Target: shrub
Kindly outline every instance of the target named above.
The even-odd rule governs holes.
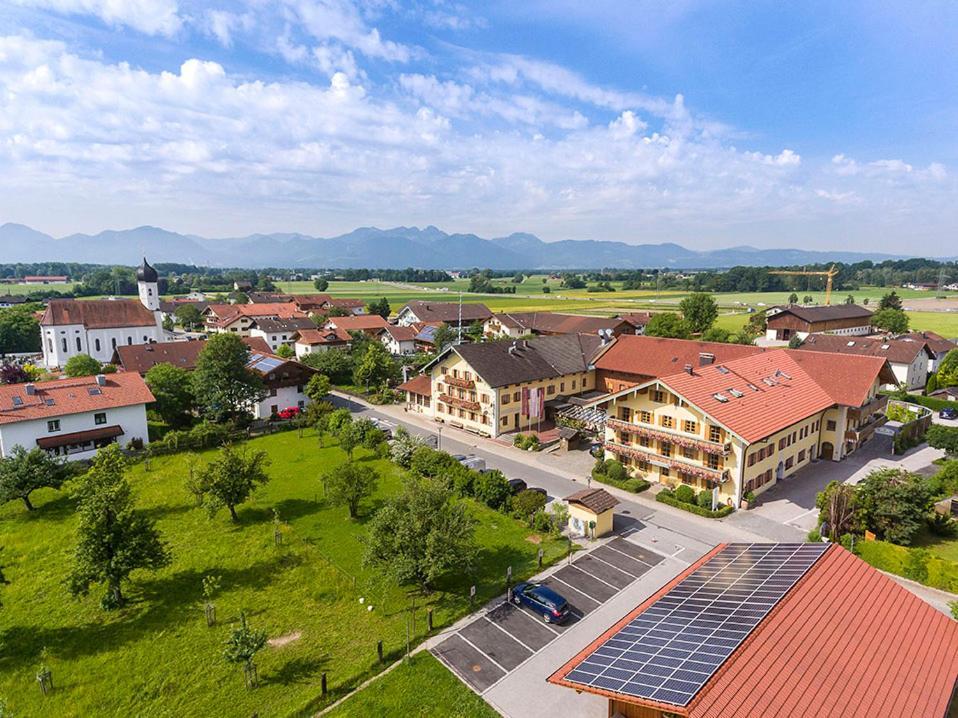
[[[479,473],[474,482],[473,487],[474,495],[476,499],[495,509],[501,509],[507,504],[511,491],[508,481],[501,471],[493,470]]]
[[[544,508],[546,503],[546,497],[540,492],[527,489],[514,496],[512,500],[512,511],[517,518],[526,519]]]
[[[748,502],[749,505],[752,506],[756,500],[756,496],[754,491],[750,490],[745,493],[743,497],[744,501]]]
[[[598,458],[595,463],[591,473],[593,480],[635,493],[648,489],[651,484],[647,481],[639,477],[630,478],[627,470],[621,462],[613,459],[605,460]]]
[[[535,512],[533,519],[533,527],[537,532],[546,533],[552,531],[552,520],[549,514],[548,514],[543,510]]]
[[[938,424],[934,424],[927,431],[925,437],[929,445],[935,448],[943,449],[948,454],[953,456],[958,454],[958,427],[950,427]]]
[[[525,434],[519,433],[514,437],[513,444],[515,447],[524,450],[529,450],[538,451],[540,448],[540,443],[538,437],[534,434]]]
[[[674,492],[675,499],[684,503],[694,504],[696,502],[694,489],[691,487],[683,484],[677,487]]]
[[[936,511],[931,514],[927,520],[928,527],[931,533],[937,536],[949,538],[958,535],[958,523],[949,517]]]
[[[697,505],[703,508],[711,509],[712,503],[712,492],[708,490],[703,490],[698,493],[696,497],[696,501]]]
[[[816,543],[821,542],[822,536],[818,529],[813,529],[807,533],[807,539],[808,542]]]
[[[604,472],[607,478],[615,482],[623,481],[629,478],[627,470],[618,460],[611,459],[606,461],[604,467]]]
[[[670,490],[662,490],[656,496],[656,501],[708,518],[721,518],[730,514],[734,511],[734,507],[727,505],[722,505],[715,511],[703,508],[694,503],[687,503],[677,499],[674,492]]]

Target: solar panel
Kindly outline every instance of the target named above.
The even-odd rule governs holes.
[[[284,362],[282,360],[271,358],[266,358],[256,363],[253,368],[262,371],[267,372],[277,368]]]
[[[709,679],[761,621],[829,547],[824,543],[784,544],[729,544],[601,644],[564,677],[570,682],[679,706],[686,706]]]

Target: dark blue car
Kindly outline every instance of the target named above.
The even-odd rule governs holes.
[[[512,593],[512,600],[518,606],[525,606],[541,616],[546,623],[555,623],[560,624],[569,618],[571,611],[570,607],[566,599],[556,592],[545,586],[530,582],[521,582],[514,587]]]

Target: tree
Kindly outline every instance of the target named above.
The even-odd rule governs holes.
[[[310,378],[305,387],[304,392],[311,402],[317,402],[321,401],[329,394],[331,385],[329,377],[321,373],[316,373]]]
[[[266,646],[268,637],[265,630],[255,630],[249,627],[246,619],[245,612],[240,612],[240,625],[232,629],[224,651],[224,659],[231,663],[242,664],[246,678],[247,687],[252,687],[256,685],[254,658],[256,654]]]
[[[884,308],[873,314],[870,321],[873,326],[888,332],[897,334],[907,332],[909,324],[909,319],[905,312],[899,309],[889,308]]]
[[[313,285],[315,289],[319,292],[325,292],[328,288],[329,284],[328,280],[322,277],[318,277],[313,281]]]
[[[226,446],[220,452],[219,456],[202,469],[198,476],[198,487],[203,497],[203,504],[211,516],[215,515],[221,507],[225,506],[229,511],[231,519],[235,523],[238,519],[235,507],[246,501],[257,486],[268,483],[270,477],[265,469],[270,465],[268,455],[263,451],[239,451],[230,446]]]
[[[500,509],[506,505],[511,495],[511,488],[504,474],[499,469],[480,472],[474,483],[474,495],[476,499],[495,509]]]
[[[328,497],[333,505],[347,505],[350,519],[357,518],[360,502],[374,493],[378,482],[379,476],[374,468],[349,461],[336,467],[324,476],[323,481]]]
[[[223,421],[248,412],[250,407],[266,395],[262,379],[246,367],[249,357],[249,349],[236,335],[221,333],[212,336],[199,354],[191,379],[192,386],[197,406],[204,417],[212,421]]]
[[[295,358],[295,352],[293,348],[288,344],[282,344],[276,349],[275,354],[281,358],[286,359],[291,359]]]
[[[153,409],[167,425],[175,428],[187,425],[191,422],[194,402],[190,373],[185,369],[169,363],[159,363],[150,368],[145,375],[145,380],[155,398]]]
[[[709,329],[714,323],[718,315],[718,307],[711,294],[703,292],[695,292],[681,300],[679,307],[684,320],[691,332],[700,333]]]
[[[836,481],[832,481],[817,495],[816,505],[819,510],[819,518],[823,525],[823,532],[827,531],[827,535],[832,541],[836,541],[843,535],[847,533],[857,533],[861,528],[855,490],[853,486]]]
[[[366,348],[354,369],[354,378],[357,384],[363,386],[368,390],[373,385],[379,385],[395,378],[398,373],[398,367],[386,348],[381,342],[372,342]]]
[[[849,294],[850,295],[847,295],[843,303],[847,305],[851,305],[855,304],[855,298],[853,295]]]
[[[21,365],[9,363],[5,363],[0,366],[0,385],[7,385],[23,383],[30,381],[30,377],[26,370]]]
[[[407,482],[399,495],[388,499],[385,505],[370,520],[368,533],[364,540],[365,548],[364,563],[370,566],[380,567],[400,583],[416,582],[425,591],[443,574],[453,569],[460,573],[467,573],[476,555],[476,546],[474,538],[475,521],[468,512],[464,503],[455,497],[450,490],[436,480],[413,478]]]
[[[949,455],[954,456],[958,456],[958,427],[951,427],[939,424],[933,424],[927,431],[925,435],[925,439],[931,447],[944,450]]]
[[[436,330],[434,334],[434,345],[437,353],[442,351],[447,346],[454,343],[457,338],[457,332],[447,325],[442,323]]]
[[[949,351],[941,362],[937,374],[937,383],[939,387],[946,387],[958,385],[958,349],[953,349]]]
[[[934,392],[938,389],[938,379],[936,374],[930,374],[926,383],[925,394],[928,395]]]
[[[92,376],[101,373],[103,367],[100,362],[87,354],[78,354],[68,359],[64,367],[64,372],[67,376],[72,378],[77,377]]]
[[[354,450],[363,443],[363,431],[358,422],[349,421],[351,422],[341,424],[334,432],[340,447],[346,453],[349,460],[352,460]]]
[[[702,333],[700,339],[703,341],[725,343],[729,341],[731,337],[731,333],[729,330],[719,327],[712,327]]]
[[[788,348],[793,349],[797,349],[804,343],[801,337],[797,335],[793,335],[789,340],[788,344]]]
[[[542,289],[542,293],[547,294],[551,293],[551,288],[548,286],[543,286]]]
[[[378,300],[367,303],[366,308],[367,312],[372,315],[378,315],[387,320],[391,312],[391,307],[387,297],[382,297]]]
[[[789,295],[788,300],[788,304],[797,304],[799,300],[798,295],[794,292],[793,292]]]
[[[330,379],[331,383],[340,385],[349,383],[352,375],[352,364],[349,353],[338,349],[331,349],[326,351],[307,354],[302,360],[306,365],[323,373]]]
[[[896,291],[892,291],[883,295],[879,303],[878,311],[889,309],[902,310],[902,302]]]
[[[810,295],[805,295],[802,299],[802,303],[806,305],[811,304],[812,304],[814,300],[812,296]]]
[[[464,333],[474,342],[478,342],[482,339],[484,331],[484,325],[482,321],[477,320],[467,327]]]
[[[72,467],[38,447],[28,451],[20,445],[15,445],[7,458],[0,459],[0,504],[16,499],[21,500],[28,511],[35,509],[30,500],[30,494],[37,489],[48,488],[59,490],[73,474]]]
[[[425,445],[423,439],[418,435],[412,434],[402,426],[398,426],[394,434],[394,440],[390,448],[390,453],[392,461],[402,468],[409,468],[411,464],[412,458],[415,450]]]
[[[105,608],[110,609],[123,605],[122,585],[134,569],[156,570],[169,565],[171,557],[152,521],[135,509],[132,491],[124,476],[128,463],[117,444],[99,450],[88,472],[77,481],[73,494],[77,501],[78,524],[74,563],[69,579],[69,589],[74,596],[87,595],[92,584],[97,583],[106,584],[106,593],[100,604]]]
[[[515,516],[521,519],[527,519],[538,511],[542,510],[546,504],[546,497],[540,492],[528,489],[518,493],[512,500],[512,510]]]
[[[521,272],[517,272],[512,279],[513,284],[522,284],[525,278],[524,274]]]
[[[688,326],[678,314],[672,313],[656,313],[651,316],[644,333],[648,336],[653,336],[675,338],[688,339],[690,335],[690,331]]]
[[[931,495],[923,477],[896,469],[882,469],[871,472],[857,487],[855,498],[864,526],[875,533],[880,538],[897,544],[908,545],[914,537],[925,525],[925,517],[931,509]]]
[[[35,304],[25,304],[17,307],[0,309],[0,355],[13,352],[41,352],[41,337],[39,323],[34,313],[39,307]]]
[[[192,330],[201,325],[203,321],[201,312],[195,304],[191,303],[187,303],[179,305],[174,312],[174,316],[178,324],[182,327],[188,330]]]

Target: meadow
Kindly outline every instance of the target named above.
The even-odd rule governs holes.
[[[247,446],[269,452],[271,480],[238,509],[239,522],[233,525],[225,511],[210,519],[183,486],[191,470],[209,460],[214,452],[177,454],[134,465],[128,473],[140,508],[154,520],[173,554],[172,565],[158,572],[136,572],[127,590],[131,602],[120,611],[102,611],[97,591],[80,600],[71,599],[66,588],[76,523],[73,502],[66,494],[48,490],[36,492],[34,513],[14,502],[0,507],[4,572],[10,584],[0,589],[0,695],[13,715],[76,716],[307,715],[338,698],[381,670],[375,644],[382,639],[387,663],[400,657],[406,647],[408,625],[412,646],[427,635],[426,611],[432,608],[436,631],[471,611],[468,589],[474,581],[479,603],[502,592],[507,566],[518,579],[537,572],[537,550],[543,548],[547,565],[563,557],[567,543],[533,535],[522,523],[470,500],[469,507],[476,520],[480,555],[470,575],[449,576],[429,596],[409,591],[362,564],[364,525],[377,506],[401,488],[401,470],[359,449],[355,459],[376,466],[382,477],[375,495],[364,502],[359,519],[350,521],[344,507],[332,506],[324,499],[320,475],[346,458],[337,446],[322,447],[309,430],[302,438],[290,431],[252,440]],[[246,690],[241,669],[222,658],[226,638],[243,610],[254,628],[265,629],[273,642],[257,657],[260,687]],[[220,575],[223,586],[215,597],[217,625],[207,628],[202,607],[202,578]],[[52,669],[55,690],[42,697],[35,676],[42,660]],[[282,543],[275,544],[273,510],[280,516]],[[321,674],[327,673],[329,696],[320,699]]]

